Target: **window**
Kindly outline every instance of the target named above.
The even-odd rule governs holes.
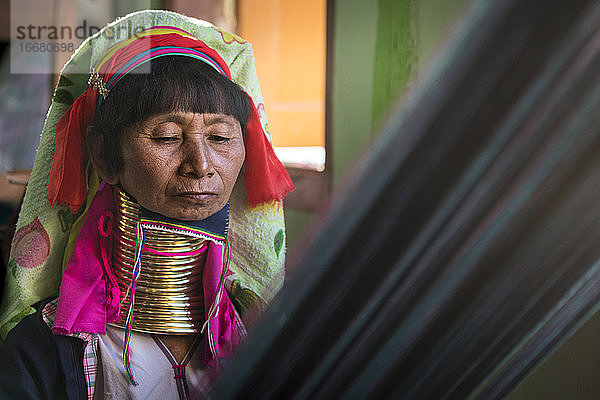
[[[325,73],[326,51],[326,0],[305,0],[301,2],[293,0],[238,0],[238,33],[253,44],[256,60],[257,71],[264,99],[275,151],[286,167],[321,171],[325,170]]]

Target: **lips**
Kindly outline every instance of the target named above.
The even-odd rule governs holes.
[[[209,201],[217,197],[218,195],[217,193],[208,191],[188,191],[184,192],[176,193],[176,196],[181,198],[199,202],[204,202]]]

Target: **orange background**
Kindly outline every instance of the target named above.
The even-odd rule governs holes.
[[[326,22],[326,5],[324,0],[238,0],[238,34],[253,44],[259,81],[260,81],[274,146],[324,146],[325,62]]]

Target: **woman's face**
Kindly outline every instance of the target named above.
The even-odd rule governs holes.
[[[209,217],[225,206],[229,199],[245,158],[245,149],[240,124],[234,117],[222,114],[203,114],[187,112],[174,112],[151,117],[135,125],[122,135],[123,170],[117,177],[124,189],[137,200],[141,206],[168,217],[184,220],[199,220]]]

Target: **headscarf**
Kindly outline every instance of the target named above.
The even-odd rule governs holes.
[[[0,312],[0,332],[3,336],[26,315],[31,312],[31,304],[58,293],[62,272],[72,252],[74,243],[99,184],[95,171],[87,164],[86,168],[75,169],[84,159],[80,141],[73,140],[75,151],[79,145],[80,156],[71,157],[73,148],[68,148],[59,136],[67,125],[68,134],[84,132],[99,90],[89,90],[89,75],[77,73],[83,66],[88,69],[100,65],[99,73],[117,71],[109,69],[102,70],[102,61],[113,52],[128,48],[118,46],[124,38],[111,32],[139,32],[149,27],[166,27],[184,32],[185,41],[201,42],[222,60],[216,62],[226,75],[241,86],[254,102],[253,113],[248,128],[262,134],[250,146],[263,146],[264,152],[246,148],[246,153],[254,153],[267,164],[278,164],[268,141],[268,126],[254,64],[252,48],[249,43],[208,23],[167,11],[145,11],[131,14],[110,24],[83,43],[63,68],[43,130],[40,145],[23,203],[11,249],[4,296]],[[281,199],[292,187],[291,182],[284,182],[287,175],[274,179],[275,184],[284,184],[268,193],[274,186],[268,183],[265,191],[254,191],[256,181],[264,171],[253,170],[247,163],[244,179],[239,178],[230,200],[231,206],[229,240],[231,247],[230,275],[228,279],[233,301],[245,309],[257,301],[269,301],[281,286],[284,274],[285,234]],[[60,159],[68,161],[57,171],[54,165],[55,147]],[[46,196],[52,199],[70,205],[52,207]],[[58,195],[64,186],[68,197],[66,201]],[[87,116],[83,119],[66,117],[70,115]],[[75,177],[74,181],[65,180],[65,174]],[[252,189],[248,192],[245,186],[252,182]],[[95,89],[93,80],[90,86]]]

